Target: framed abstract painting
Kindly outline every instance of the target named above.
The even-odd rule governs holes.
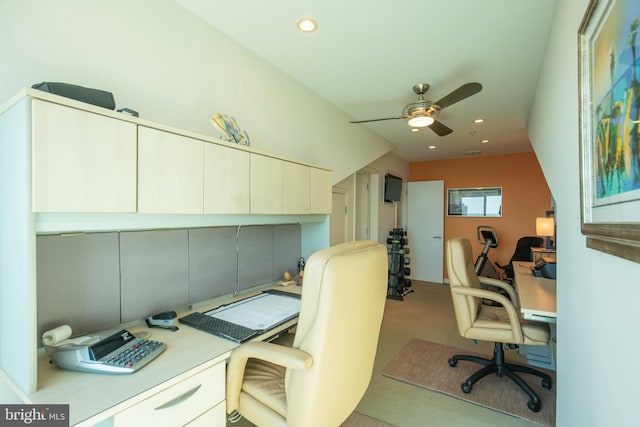
[[[579,89],[581,212],[581,229],[586,238],[588,247],[640,263],[640,34],[640,2],[636,0],[591,0],[579,29]]]

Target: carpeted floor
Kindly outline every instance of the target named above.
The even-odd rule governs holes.
[[[355,410],[345,421],[340,427],[396,427],[392,425],[360,413]]]
[[[555,426],[556,399],[555,390],[555,372],[545,371],[552,377],[553,385],[551,390],[542,389],[539,378],[526,374],[520,375],[540,397],[542,406],[540,411],[536,413],[529,410],[527,406],[528,396],[508,378],[493,375],[485,377],[474,385],[470,394],[463,393],[459,385],[481,366],[475,363],[460,361],[456,367],[448,366],[448,359],[455,354],[475,354],[467,351],[414,338],[410,340],[382,371],[383,375],[411,384],[443,393],[474,403],[551,427]],[[488,358],[492,355],[481,355],[477,355]]]
[[[356,411],[354,411],[344,422],[340,427],[396,427],[392,424],[390,424],[369,416],[368,416]],[[256,427],[251,423],[243,418],[236,423],[231,423],[227,421],[227,427]]]

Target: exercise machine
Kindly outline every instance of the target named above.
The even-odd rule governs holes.
[[[387,299],[403,300],[404,296],[412,292],[411,285],[411,280],[406,277],[410,275],[410,258],[405,256],[409,254],[409,248],[405,247],[408,243],[406,236],[406,231],[402,228],[395,228],[388,233],[392,237],[387,238],[389,261],[388,288]]]
[[[499,279],[499,276],[493,265],[489,259],[488,256],[490,249],[498,247],[498,238],[494,228],[490,226],[477,226],[477,238],[479,243],[483,245],[483,249],[475,263],[475,271],[478,276],[488,277],[492,278]]]

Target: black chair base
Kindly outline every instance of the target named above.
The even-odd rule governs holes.
[[[495,343],[493,359],[489,359],[466,355],[455,355],[450,358],[448,362],[451,367],[455,367],[460,360],[478,363],[485,367],[477,371],[466,380],[461,386],[464,393],[470,393],[474,384],[485,376],[494,373],[499,377],[506,376],[516,383],[529,397],[527,405],[530,410],[537,413],[541,407],[540,399],[530,386],[519,377],[515,372],[520,372],[537,376],[542,379],[541,386],[547,389],[551,389],[552,385],[552,381],[550,376],[538,370],[525,366],[505,363],[504,358],[504,349],[502,343]]]

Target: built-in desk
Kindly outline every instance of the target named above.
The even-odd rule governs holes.
[[[176,332],[155,328],[149,329],[143,324],[126,328],[134,334],[144,332],[152,333],[150,339],[165,342],[168,348],[156,359],[136,373],[127,375],[110,375],[64,371],[49,363],[49,359],[41,348],[38,357],[38,391],[23,397],[24,402],[36,404],[70,404],[70,426],[89,426],[99,423],[116,427],[136,424],[160,426],[190,425],[225,426],[225,363],[231,352],[239,344],[181,324]],[[208,305],[197,307],[194,311],[206,311],[219,305],[250,296],[258,291],[233,298],[222,298]],[[295,326],[296,318],[255,339],[263,340]],[[187,395],[197,389],[190,398],[167,409],[155,410],[159,406]],[[293,285],[278,289],[300,294],[302,288]],[[179,317],[190,313],[182,312]]]
[[[524,319],[549,323],[551,334],[549,346],[519,346],[519,352],[527,357],[530,364],[549,369],[555,370],[555,350],[557,313],[556,308],[556,280],[548,279],[534,276],[532,272],[534,262],[513,261],[514,273],[514,284],[519,298],[521,315]]]

